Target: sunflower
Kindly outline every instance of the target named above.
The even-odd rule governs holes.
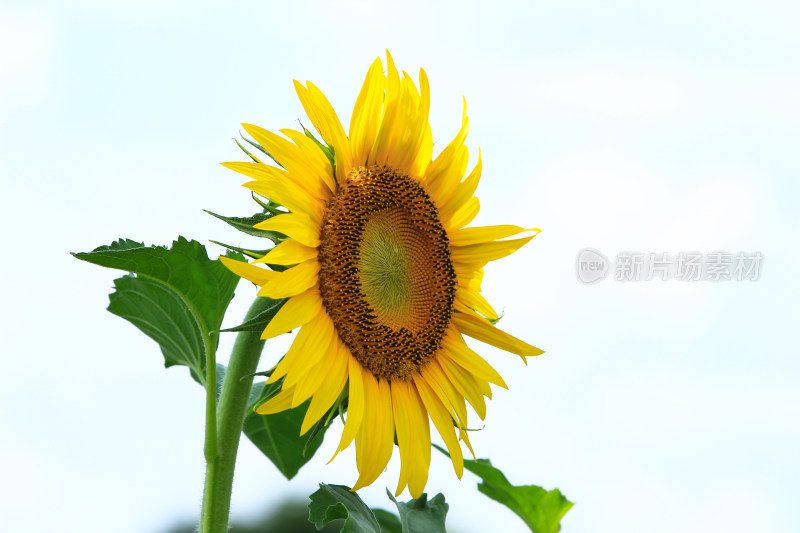
[[[525,358],[541,354],[540,350],[494,327],[498,314],[480,293],[484,265],[515,252],[539,232],[511,225],[465,228],[479,212],[479,201],[474,195],[481,173],[481,157],[466,177],[468,151],[464,144],[468,129],[465,101],[459,133],[435,158],[429,121],[430,91],[426,73],[420,68],[418,88],[407,72],[400,76],[388,51],[386,71],[379,57],[372,63],[356,102],[347,134],[328,100],[314,84],[293,82],[307,115],[327,146],[299,131],[283,128],[281,136],[250,124],[242,125],[281,167],[258,162],[231,162],[223,165],[254,179],[243,186],[289,209],[254,227],[283,233],[288,238],[252,264],[220,258],[230,270],[261,287],[258,296],[288,299],[263,332],[262,338],[270,338],[300,327],[293,344],[271,374],[269,382],[283,381],[279,393],[256,409],[262,415],[297,407],[310,399],[300,434],[312,428],[347,391],[347,414],[337,454],[355,441],[358,478],[352,490],[371,484],[385,468],[397,442],[401,463],[397,495],[407,486],[413,498],[419,497],[426,486],[431,454],[430,420],[443,439],[459,479],[463,472],[462,440],[469,449],[466,401],[483,420],[486,413],[485,397],[491,398],[490,383],[506,388],[502,377],[464,342],[463,334]],[[292,266],[280,273],[257,265],[267,264]],[[506,239],[524,232],[524,238]]]

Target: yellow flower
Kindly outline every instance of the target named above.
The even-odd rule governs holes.
[[[305,434],[333,405],[347,386],[348,412],[337,454],[355,440],[358,477],[353,490],[373,483],[388,463],[396,440],[402,460],[397,495],[408,485],[412,497],[420,497],[427,481],[431,451],[429,417],[447,445],[458,478],[463,472],[462,440],[468,447],[466,400],[483,420],[486,412],[484,397],[492,398],[489,383],[507,387],[497,372],[465,343],[462,334],[524,357],[541,354],[540,350],[494,327],[498,315],[480,293],[484,265],[518,250],[539,232],[509,225],[465,228],[479,212],[478,199],[473,196],[481,174],[481,158],[464,180],[469,152],[464,144],[468,128],[465,102],[460,131],[435,159],[428,116],[430,101],[429,84],[424,70],[420,69],[419,90],[407,72],[400,76],[388,52],[386,74],[379,57],[372,63],[353,110],[348,135],[326,97],[315,85],[295,83],[296,91],[313,125],[335,153],[334,166],[319,145],[298,130],[280,130],[284,137],[247,123],[243,127],[283,168],[257,163],[227,162],[224,166],[255,179],[244,186],[290,209],[254,227],[283,233],[289,238],[252,264],[220,258],[234,272],[260,286],[259,296],[289,299],[265,329],[263,339],[301,327],[291,347],[268,381],[284,380],[280,393],[256,409],[261,415],[279,412],[311,400],[300,431]],[[281,273],[254,264],[296,265]],[[520,233],[534,233],[522,238],[502,240]]]

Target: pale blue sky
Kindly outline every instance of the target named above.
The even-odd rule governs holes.
[[[500,326],[548,351],[524,367],[515,356],[480,347],[510,384],[491,401],[485,429],[472,437],[478,456],[491,457],[513,481],[561,488],[577,504],[563,522],[564,532],[798,532],[800,371],[794,332],[800,317],[797,236],[800,160],[800,8],[792,2],[551,3],[495,2],[296,2],[290,4],[174,2],[0,2],[0,180],[6,195],[2,217],[4,258],[0,280],[0,335],[4,356],[0,514],[5,528],[15,531],[101,532],[113,521],[121,533],[159,530],[198,513],[202,480],[202,392],[183,369],[164,370],[156,344],[104,309],[114,273],[69,257],[122,236],[165,245],[177,236],[249,243],[201,211],[248,215],[253,207],[240,178],[217,163],[241,157],[231,139],[243,121],[274,129],[294,127],[303,114],[290,80],[313,80],[347,121],[367,67],[386,47],[414,78],[422,65],[431,79],[433,136],[441,147],[458,129],[463,94],[469,103],[471,155],[482,147],[484,168],[478,224],[513,223],[545,231],[523,250],[488,270],[484,286],[490,300],[507,313]],[[576,252],[587,245],[605,252],[761,251],[765,258],[759,282],[688,283],[660,282],[578,284],[573,267]],[[233,500],[234,516],[254,515],[289,494],[305,498],[321,482],[351,484],[356,479],[352,453],[325,465],[336,439],[331,439],[296,479],[289,483],[249,444],[243,446]],[[478,493],[470,473],[459,483],[445,459],[434,457],[428,493],[444,492],[451,506],[449,525],[463,532],[526,531],[516,516]],[[382,490],[396,481],[398,465],[393,459],[387,473],[361,495],[372,506],[390,506]],[[242,284],[227,320],[238,322],[255,291]],[[285,337],[266,346],[265,367],[290,343]]]

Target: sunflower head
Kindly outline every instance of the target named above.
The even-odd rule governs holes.
[[[430,459],[430,421],[444,440],[459,479],[463,471],[462,441],[472,451],[467,434],[467,402],[482,419],[486,415],[485,397],[491,398],[490,383],[506,387],[499,374],[464,342],[463,334],[524,357],[541,354],[540,350],[494,327],[498,315],[481,294],[482,269],[488,262],[509,255],[531,240],[539,231],[510,225],[466,227],[478,213],[479,203],[474,195],[481,173],[480,153],[472,171],[467,175],[468,150],[464,144],[468,128],[465,103],[460,132],[435,158],[428,116],[430,97],[427,77],[421,68],[418,87],[406,72],[401,77],[388,53],[386,70],[379,58],[374,61],[358,96],[347,133],[324,94],[313,83],[294,84],[305,111],[326,145],[299,131],[285,129],[282,136],[246,123],[244,128],[277,164],[227,162],[226,166],[253,179],[244,186],[290,210],[254,227],[284,233],[288,238],[252,264],[220,258],[232,271],[260,286],[259,296],[288,299],[261,335],[266,339],[300,327],[291,347],[270,376],[270,383],[283,379],[280,392],[256,410],[267,415],[310,402],[301,430],[303,434],[329,412],[346,389],[348,411],[337,453],[355,441],[358,476],[353,491],[373,482],[387,465],[396,441],[402,463],[397,495],[408,485],[412,497],[419,498],[426,484]],[[292,266],[281,273],[264,268],[257,263]]]

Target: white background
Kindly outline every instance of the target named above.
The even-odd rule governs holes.
[[[501,327],[548,351],[524,367],[516,356],[479,346],[511,386],[496,393],[483,430],[471,436],[478,456],[491,457],[514,483],[559,487],[576,505],[562,523],[565,532],[798,532],[800,386],[797,215],[800,138],[800,11],[793,2],[548,3],[484,2],[374,4],[370,2],[217,3],[142,1],[114,3],[99,1],[0,2],[0,176],[3,261],[0,265],[0,342],[3,367],[0,391],[0,519],[6,531],[29,532],[159,531],[197,515],[201,496],[203,393],[182,367],[165,371],[156,344],[104,309],[115,272],[76,261],[67,252],[86,251],[122,236],[164,245],[180,234],[203,241],[250,242],[200,210],[243,216],[255,211],[240,178],[217,163],[242,158],[232,140],[243,121],[278,130],[305,118],[290,81],[311,79],[325,92],[346,122],[368,66],[386,47],[413,77],[424,66],[433,86],[431,120],[437,146],[444,146],[458,130],[463,94],[469,103],[471,161],[482,147],[484,164],[479,224],[514,223],[544,232],[514,256],[489,268],[484,286],[489,300],[506,312]],[[618,252],[761,251],[765,259],[758,282],[616,282],[581,286],[574,273],[575,253],[588,245],[613,257]],[[234,517],[254,516],[291,495],[304,498],[321,482],[351,484],[356,477],[352,452],[325,466],[339,428],[311,463],[290,483],[246,441],[242,446],[233,499]],[[448,524],[459,532],[527,531],[514,514],[477,493],[471,473],[458,482],[445,458],[434,455],[428,493],[444,492],[451,507]],[[375,484],[360,493],[371,506],[391,506],[382,489],[397,483],[397,459]],[[238,323],[255,291],[242,283],[226,324]],[[289,342],[287,338],[268,344],[263,367],[271,365]]]

